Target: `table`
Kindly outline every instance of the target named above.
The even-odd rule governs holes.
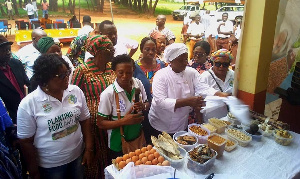
[[[61,41],[59,42],[71,42],[76,36],[77,38],[78,30],[80,29],[76,28],[72,28],[68,29],[46,29],[44,30],[47,34],[50,37],[57,38]],[[32,30],[17,30],[15,33],[15,40],[19,46],[22,43],[27,43],[32,41],[31,36]]]
[[[224,151],[223,156],[216,160],[213,167],[203,175],[194,173],[186,168],[186,164],[178,170],[187,174],[191,178],[197,178],[201,179],[206,177],[211,173],[216,173],[214,179],[259,179],[289,179],[296,175],[300,173],[300,134],[295,133],[291,132],[294,137],[293,142],[288,146],[283,146],[276,143],[272,137],[263,137],[261,141],[252,141],[249,145],[245,147],[237,146],[234,150],[230,152]]]

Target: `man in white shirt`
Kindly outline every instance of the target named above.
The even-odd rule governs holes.
[[[187,12],[184,17],[183,25],[181,33],[183,36],[183,43],[185,44],[188,38],[187,31],[187,30],[189,26],[192,22],[192,19],[190,18],[190,14],[191,13]]]
[[[83,21],[82,22],[83,26],[78,32],[78,36],[85,35],[87,35],[94,30],[91,26],[91,17],[86,15],[86,16],[83,17]]]
[[[201,17],[201,23],[203,24],[205,32],[207,30],[210,25],[212,18],[212,16],[210,14],[210,10],[206,10],[205,14]]]
[[[32,43],[25,46],[19,50],[16,54],[16,55],[21,61],[25,66],[26,72],[27,75],[29,79],[32,77],[33,73],[33,68],[32,68],[36,59],[40,56],[41,53],[38,51],[37,47],[37,43],[40,38],[45,37],[47,36],[46,32],[40,29],[36,29],[34,30],[33,30],[31,35],[32,39]]]
[[[217,47],[218,51],[220,49],[225,49],[229,50],[229,38],[233,32],[233,24],[232,22],[228,20],[228,13],[223,13],[222,16],[222,20],[217,29],[218,33],[218,38],[216,42]]]
[[[149,33],[149,38],[150,36],[153,32],[154,31],[159,31],[164,34],[167,38],[167,44],[170,44],[175,42],[175,38],[176,38],[173,32],[169,29],[165,27],[166,17],[165,15],[158,15],[156,21],[156,27],[152,29]]]
[[[31,1],[28,1],[28,4],[24,7],[26,8],[22,8],[26,11],[27,11],[28,18],[30,19],[34,19],[34,15],[35,9],[33,5],[32,6]]]
[[[199,111],[202,106],[203,100],[202,96],[212,95],[225,96],[228,95],[212,88],[205,84],[200,83],[200,74],[194,69],[190,67],[187,67],[188,61],[188,51],[186,46],[182,43],[174,43],[165,48],[165,59],[170,65],[156,72],[152,85],[153,97],[149,115],[149,121],[153,129],[152,135],[156,136],[163,131],[165,131],[172,134],[186,129],[188,124],[188,118],[189,114],[193,108]]]
[[[203,24],[200,23],[201,18],[200,15],[197,14],[195,17],[195,22],[191,23],[187,31],[187,34],[190,38],[189,48],[189,52],[190,58],[188,59],[192,59],[193,57],[193,48],[196,42],[204,40],[204,28]]]
[[[7,0],[5,3],[5,4],[7,7],[7,12],[9,20],[11,19],[14,20],[13,15],[13,8],[12,7],[13,3],[9,0]]]

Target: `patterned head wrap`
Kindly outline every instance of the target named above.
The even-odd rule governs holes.
[[[166,36],[162,33],[159,31],[153,31],[150,35],[151,38],[155,39],[162,38],[166,38]]]
[[[166,47],[164,51],[164,59],[165,59],[167,63],[169,63],[182,54],[187,53],[188,53],[188,50],[186,45],[182,43],[172,43],[172,44]]]
[[[99,50],[104,50],[108,48],[106,48],[109,44],[113,45],[109,38],[107,36],[103,35],[96,35],[89,37],[87,40],[86,47],[86,51],[87,51],[94,56],[96,55]]]
[[[54,39],[51,37],[42,37],[42,39],[41,37],[37,43],[37,47],[39,51],[41,54],[45,54],[51,46],[55,44]]]
[[[211,60],[214,61],[219,58],[222,57],[224,57],[230,60],[230,62],[232,61],[233,57],[231,53],[226,49],[221,49],[215,52],[211,55]]]

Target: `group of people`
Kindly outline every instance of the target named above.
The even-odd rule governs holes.
[[[32,43],[21,48],[16,54],[16,59],[11,54],[11,43],[4,36],[0,36],[0,96],[5,104],[13,123],[17,125],[17,134],[23,158],[24,167],[29,173],[32,178],[83,178],[83,174],[88,178],[104,178],[104,168],[111,164],[111,159],[123,155],[121,138],[130,141],[136,139],[143,131],[147,143],[151,144],[150,135],[156,136],[164,131],[170,134],[187,129],[189,121],[199,122],[203,120],[200,110],[204,103],[204,97],[214,95],[224,97],[230,96],[232,92],[234,72],[229,67],[233,57],[227,49],[221,49],[212,53],[210,44],[204,40],[195,42],[191,52],[193,57],[188,63],[188,47],[182,43],[175,43],[175,34],[165,27],[166,17],[160,14],[156,21],[156,26],[139,42],[118,36],[116,25],[108,20],[103,21],[91,31],[89,27],[83,27],[83,33],[73,40],[66,55],[62,55],[60,46],[41,29],[32,30]],[[138,59],[131,59],[139,47],[140,55]],[[121,136],[121,128],[125,134]],[[89,17],[83,19],[90,21]]]
[[[24,8],[23,8],[27,13],[29,19],[38,19],[38,8],[36,0],[29,0]],[[43,15],[43,19],[47,13],[48,15],[49,2],[48,4],[47,0],[43,0],[43,2],[41,3]],[[11,0],[7,0],[9,1]]]

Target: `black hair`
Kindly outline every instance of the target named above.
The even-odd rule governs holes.
[[[226,12],[225,12],[221,15],[224,16],[222,15],[227,15],[228,17],[228,13]]]
[[[198,14],[196,14],[195,17],[202,17]]]
[[[131,63],[133,65],[133,69],[135,69],[135,63],[133,59],[128,55],[126,54],[121,54],[123,55],[119,55],[113,58],[111,64],[111,68],[114,72],[116,70],[116,66],[119,64],[124,63]]]
[[[105,24],[106,25],[113,25],[115,24],[111,21],[109,20],[106,20],[102,21],[99,25],[99,31],[102,32],[103,32]]]
[[[38,57],[34,63],[33,67],[34,77],[34,82],[38,85],[42,87],[46,85],[59,71],[59,69],[63,66],[61,65],[65,65],[68,70],[70,70],[69,64],[61,57],[59,55],[55,54],[43,54]]]
[[[200,41],[196,42],[193,48],[194,51],[195,49],[195,48],[199,46],[205,50],[206,55],[209,55],[210,53],[211,48],[209,43],[206,41]]]
[[[154,43],[156,47],[156,40],[152,38],[148,37],[144,37],[141,41],[140,46],[140,50],[142,53],[145,43],[150,40],[150,41],[154,42]]]

